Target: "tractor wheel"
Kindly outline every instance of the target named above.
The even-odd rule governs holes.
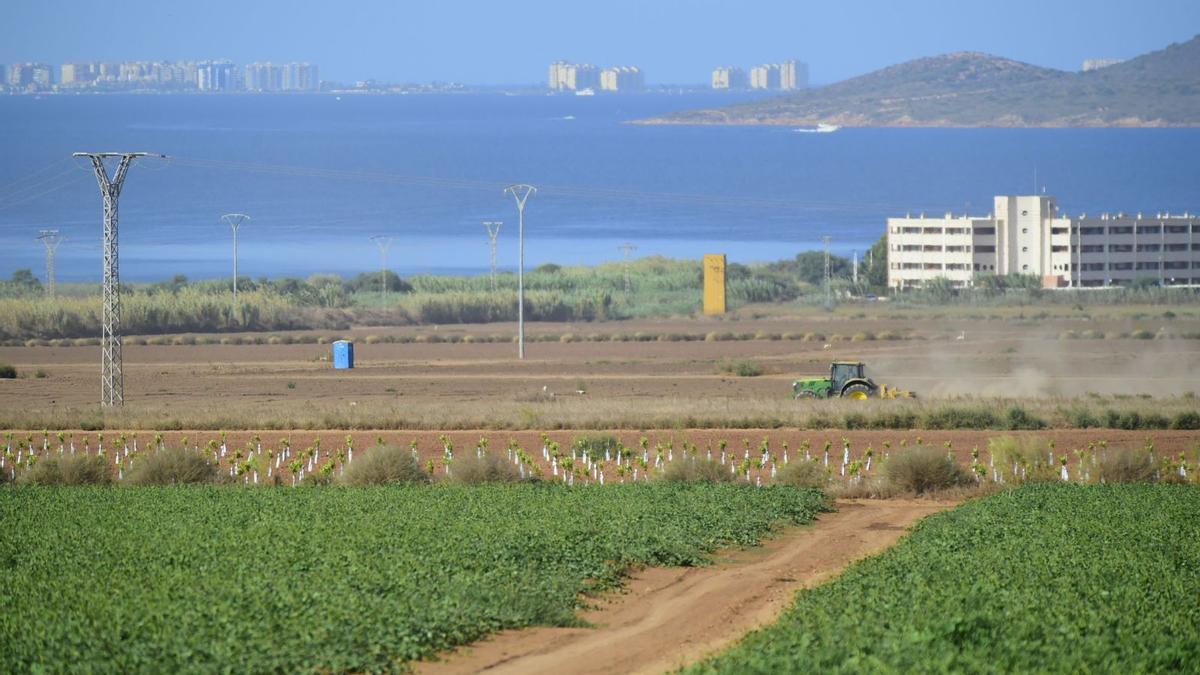
[[[817,398],[816,394],[810,390],[803,390],[797,395],[797,399],[813,399]]]
[[[867,400],[870,396],[871,391],[866,385],[860,384],[852,384],[844,389],[841,397],[856,400]]]

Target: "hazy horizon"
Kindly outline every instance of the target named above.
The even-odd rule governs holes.
[[[651,83],[702,84],[716,65],[745,66],[793,58],[809,63],[814,84],[836,81],[909,59],[956,51],[979,51],[1064,70],[1077,70],[1086,58],[1130,58],[1200,34],[1200,4],[1187,0],[1159,0],[1150,11],[1142,1],[1114,0],[1082,10],[1077,7],[1027,0],[985,5],[920,0],[902,5],[879,0],[856,3],[855,8],[778,0],[665,0],[651,4],[620,0],[583,7],[541,0],[520,0],[502,5],[470,2],[423,3],[364,0],[347,9],[312,1],[237,3],[224,0],[184,5],[146,0],[129,0],[118,6],[70,0],[55,3],[15,0],[8,3],[0,33],[0,63],[93,61],[230,59],[235,62],[308,60],[320,65],[322,79],[340,81],[367,79],[398,82],[454,81],[480,85],[529,84],[545,81],[547,64],[556,59],[642,67]]]

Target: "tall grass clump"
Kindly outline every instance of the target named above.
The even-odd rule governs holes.
[[[806,488],[823,489],[827,487],[830,476],[828,470],[816,461],[798,459],[787,464],[778,470],[775,479],[776,484],[799,488]]]
[[[668,463],[662,473],[662,480],[673,482],[696,482],[719,483],[732,481],[734,477],[726,467],[717,461],[705,458],[687,457]]]
[[[104,485],[112,483],[112,471],[102,455],[75,454],[77,455],[49,456],[41,458],[18,479],[25,485],[51,486]]]
[[[1120,449],[1107,449],[1101,452],[1097,458],[1096,475],[1099,481],[1105,483],[1145,483],[1154,482],[1156,478],[1156,468],[1149,450],[1132,448],[1122,448]]]
[[[0,379],[14,379],[18,376],[15,367],[9,364],[4,363],[0,363]]]
[[[356,460],[348,464],[339,482],[346,485],[359,486],[416,483],[429,483],[431,479],[421,466],[418,459],[414,457],[410,449],[394,446],[378,446],[364,453]]]
[[[950,488],[966,484],[971,480],[967,473],[943,449],[927,446],[916,446],[905,451],[892,454],[882,467],[885,483],[897,492],[922,494],[928,492]]]
[[[517,467],[503,458],[487,452],[477,455],[468,452],[459,457],[455,457],[451,465],[449,478],[450,482],[465,485],[477,485],[489,483],[510,483],[519,482],[521,478]]]
[[[717,362],[717,372],[729,375],[735,375],[741,377],[755,377],[763,374],[763,368],[758,364],[753,361],[746,359],[728,359]]]
[[[1060,467],[1055,462],[1054,451],[1049,442],[1044,438],[1029,436],[1024,437],[1003,436],[989,439],[988,449],[1000,471],[1004,474],[1006,481],[1021,483],[1026,482],[1052,482],[1060,480]]]
[[[182,448],[164,448],[150,453],[137,460],[124,481],[132,485],[169,485],[214,483],[219,481],[220,472],[204,453]]]

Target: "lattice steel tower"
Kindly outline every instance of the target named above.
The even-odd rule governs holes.
[[[627,242],[618,246],[618,249],[622,252],[624,261],[624,293],[627,297],[631,294],[632,288],[631,278],[630,259],[632,254],[638,247],[634,244]]]
[[[56,247],[66,238],[59,235],[59,230],[54,229],[52,230],[41,230],[38,238],[45,245],[46,251],[46,261],[47,295],[52,298],[55,294],[55,268],[54,264]]]
[[[491,289],[494,294],[498,290],[497,273],[497,238],[503,221],[483,221],[483,224],[487,230],[490,244],[490,277]]]
[[[129,153],[106,152],[102,153],[77,152],[73,156],[90,158],[103,200],[103,270],[102,293],[103,298],[101,347],[102,351],[101,404],[107,407],[123,405],[123,364],[120,319],[121,310],[119,286],[118,231],[118,201],[128,170],[135,160],[149,154],[141,152]],[[115,171],[110,177],[104,160],[118,158]]]
[[[371,236],[371,240],[375,243],[381,254],[381,302],[386,306],[387,290],[387,254],[392,242],[392,238],[380,235]]]

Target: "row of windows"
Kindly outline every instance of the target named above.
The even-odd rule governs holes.
[[[950,263],[946,264],[934,263],[891,263],[892,270],[943,270],[966,271],[970,270],[979,271],[992,271],[995,269],[994,265],[983,265],[976,263],[971,265],[964,263]]]
[[[1084,271],[1126,270],[1190,269],[1200,269],[1200,261],[1169,261],[1161,263],[1157,261],[1146,261],[1144,262],[1092,263],[1081,263],[1077,265],[1078,269]],[[1070,271],[1072,267],[1071,263],[1052,266],[1055,271]]]
[[[1192,250],[1200,252],[1200,243],[1189,244],[1181,243],[1163,245],[1159,244],[1139,244],[1135,246],[1131,244],[1109,244],[1106,252],[1115,253],[1139,252],[1158,252],[1162,251],[1177,252]],[[1051,247],[1051,251],[1055,253],[1075,252],[1086,253],[1104,253],[1106,249],[1105,245],[1085,245],[1077,246],[1055,245]]]
[[[1161,225],[1122,226],[1094,226],[1078,227],[1074,230],[1081,235],[1124,235],[1133,234],[1142,235],[1173,234],[1200,233],[1200,224],[1186,225]],[[960,235],[964,234],[985,235],[995,235],[996,227],[979,227],[971,228],[931,226],[927,227],[912,226],[892,227],[892,233],[899,234]],[[1051,235],[1064,235],[1073,234],[1069,227],[1051,227]],[[1028,234],[1028,228],[1022,228],[1022,233]]]
[[[892,246],[892,251],[913,252],[937,252],[968,253],[972,251],[972,246],[960,245],[943,246],[937,245],[906,245]],[[994,253],[995,247],[993,246],[985,247],[981,246],[977,250],[989,249]]]
[[[1186,277],[1172,277],[1163,279],[1164,285],[1200,285],[1200,277],[1189,279]],[[1101,287],[1106,285],[1105,280],[1095,279],[1097,280],[1082,280],[1078,282],[1080,286],[1089,287]],[[1107,281],[1112,285],[1119,286],[1129,283],[1130,280],[1111,279]]]

